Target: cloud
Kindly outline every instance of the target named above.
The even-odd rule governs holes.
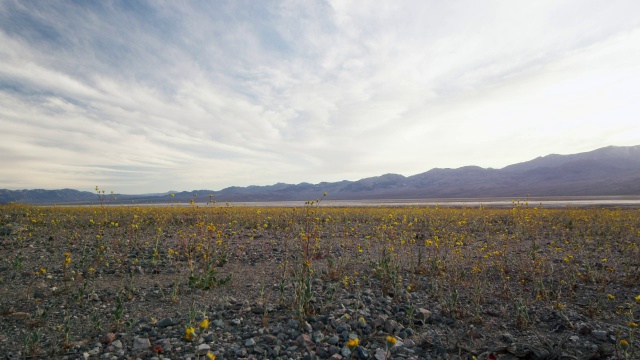
[[[640,85],[640,21],[634,15],[640,7],[635,1],[508,3],[393,1],[364,7],[358,2],[343,1],[187,2],[130,2],[126,1],[78,3],[52,1],[41,4],[7,1],[0,3],[0,127],[1,167],[8,169],[0,178],[0,187],[75,187],[90,190],[96,185],[122,192],[153,192],[286,182],[351,180],[391,172],[414,174],[436,167],[453,167],[473,164],[498,167],[553,152],[571,153],[608,145],[639,145],[640,129],[634,116],[639,110],[634,97]]]

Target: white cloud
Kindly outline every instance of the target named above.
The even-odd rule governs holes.
[[[359,1],[313,2],[282,1],[252,5],[208,3],[97,3],[72,6],[63,2],[49,2],[44,10],[27,3],[7,1],[0,6],[0,147],[5,151],[0,166],[10,169],[0,177],[0,187],[92,188],[97,184],[121,192],[150,192],[284,182],[316,182],[358,178],[392,172],[415,174],[436,167],[454,167],[472,164],[498,167],[553,152],[566,153],[590,150],[604,145],[640,145],[640,128],[634,115],[640,110],[635,100],[640,88],[640,22],[635,15],[640,7],[635,1],[591,2],[478,2],[392,1],[364,7]]]

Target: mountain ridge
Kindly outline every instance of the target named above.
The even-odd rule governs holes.
[[[458,168],[434,168],[422,173],[409,176],[390,173],[353,181],[323,182],[316,184],[304,182],[297,184],[278,183],[264,186],[253,185],[245,187],[231,186],[218,191],[200,190],[137,195],[116,195],[116,201],[106,196],[107,201],[115,203],[180,202],[193,200],[197,202],[215,201],[293,201],[315,199],[327,191],[328,199],[341,200],[458,198],[548,196],[607,196],[640,195],[640,145],[622,147],[610,146],[587,152],[566,155],[552,154],[497,169],[471,165]],[[17,202],[33,204],[99,203],[97,193],[71,189],[51,190],[36,189],[30,190],[12,190],[0,189],[0,202]]]

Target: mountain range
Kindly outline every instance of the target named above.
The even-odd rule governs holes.
[[[640,195],[640,145],[622,147],[610,146],[587,152],[568,155],[549,155],[497,169],[468,166],[454,169],[444,168],[435,168],[420,174],[406,177],[398,174],[389,174],[353,181],[289,184],[279,183],[267,186],[230,187],[219,191],[201,190],[140,195],[116,195],[115,203],[147,203],[186,202],[194,199],[198,202],[205,202],[211,199],[219,202],[286,201],[315,199],[328,192],[327,199],[338,200],[478,198],[496,197],[587,196],[617,196]],[[17,202],[33,204],[82,204],[99,202],[96,193],[70,189],[54,190],[12,190],[0,189],[0,203]]]

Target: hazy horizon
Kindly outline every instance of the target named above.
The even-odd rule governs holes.
[[[96,185],[125,195],[287,183],[353,180],[390,173],[410,176],[435,168],[454,168],[471,165],[498,168],[551,154],[574,154],[608,146],[640,145],[639,101],[640,72],[640,3],[635,1],[491,2],[381,1],[370,7],[347,1],[272,1],[256,2],[188,1],[183,3],[143,1],[76,2],[62,1],[28,2],[0,1],[0,167],[0,188],[19,189],[38,188],[92,190]]]

